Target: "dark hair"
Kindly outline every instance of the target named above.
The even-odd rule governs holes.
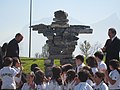
[[[35,72],[35,82],[37,85],[41,84],[39,85],[43,84],[43,82],[45,78],[44,79],[45,76],[43,71],[41,70],[39,70]]]
[[[112,68],[116,69],[120,74],[120,62],[118,60],[114,59],[112,59],[109,63],[110,66],[111,64]]]
[[[78,55],[74,58],[81,60],[83,63],[84,61],[84,56],[82,55]]]
[[[13,59],[9,57],[5,57],[7,58],[4,58],[4,63],[3,61],[4,66],[8,66],[13,63]]]
[[[67,83],[72,81],[72,79],[73,81],[76,76],[75,70],[71,70],[73,69],[69,70],[68,69],[66,76],[67,76],[66,81]]]
[[[61,72],[61,68],[57,66],[56,66],[52,68],[52,80],[58,81],[56,82],[60,85],[62,85],[62,80],[60,76]]]
[[[82,69],[89,71],[89,75],[90,73],[89,78],[92,79],[90,78],[94,75],[93,74],[92,70],[90,66],[84,66]]]
[[[95,75],[99,78],[104,79],[105,76],[103,72],[98,71],[98,72],[95,73]]]
[[[110,31],[115,35],[116,35],[116,31],[115,28],[109,28],[109,32]]]
[[[38,67],[38,65],[34,63],[34,64],[31,65],[31,71],[35,72],[34,71],[35,67]]]
[[[61,70],[62,68],[62,73],[65,72],[66,72],[70,69],[73,69],[73,66],[70,64],[64,64],[63,66],[62,64]]]
[[[104,55],[103,54],[101,51],[97,51],[96,53],[95,51],[95,55],[94,53],[95,57],[97,57],[102,60],[103,60]]]
[[[61,71],[60,67],[56,66],[52,68],[53,78],[54,76],[54,78],[58,76],[59,78],[59,76],[61,72]]]
[[[90,68],[97,67],[98,66],[97,61],[95,58],[96,57],[91,56],[86,59],[86,64],[87,62],[88,66],[92,67]]]
[[[86,70],[80,70],[78,73],[78,77],[81,83],[82,82],[86,82],[89,77],[89,72]]]
[[[13,65],[11,66],[15,66],[17,62],[18,64],[19,60],[17,57],[13,57],[12,60],[13,58]]]
[[[22,34],[18,33],[15,35],[15,37],[22,36]]]
[[[35,67],[33,71],[34,73],[38,71],[38,70],[42,70],[38,67]]]
[[[2,51],[5,52],[7,51],[8,43],[4,43],[2,46]]]
[[[118,60],[114,59],[113,59],[109,62],[109,66],[110,64],[114,69],[118,69],[116,68],[120,67],[120,62]]]

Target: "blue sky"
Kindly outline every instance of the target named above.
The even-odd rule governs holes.
[[[68,13],[69,17],[71,17],[75,19],[77,24],[81,24],[76,21],[79,21],[83,24],[92,26],[93,24],[105,19],[112,15],[116,15],[117,18],[120,19],[120,12],[119,8],[120,4],[120,0],[33,0],[32,24],[38,24],[42,22],[44,23],[46,21],[42,19],[52,17],[50,22],[52,22],[52,18],[54,17],[54,11],[61,10],[63,10]],[[21,56],[27,56],[28,54],[28,44],[29,18],[29,1],[31,0],[0,0],[0,38],[1,36],[0,42],[1,46],[4,42],[9,42],[14,36],[17,32],[22,32],[25,38],[22,42],[22,51]],[[42,35],[38,35],[37,33],[33,32],[32,31],[33,35],[32,39],[36,44],[34,45],[33,43],[32,48],[32,56],[34,56],[34,53],[41,51],[41,47],[45,44],[45,40],[46,40]],[[103,37],[96,37],[98,38],[102,38],[102,43],[104,43],[107,38],[107,29],[105,28],[106,31],[104,32],[103,33]],[[116,27],[117,29],[118,35],[120,35],[120,28]],[[83,38],[86,38],[87,40],[87,36],[85,34],[86,37]],[[81,41],[82,42],[83,37],[80,37],[82,38]],[[37,34],[39,37],[38,39]],[[90,40],[89,40],[90,42],[92,41]],[[40,43],[37,42],[39,41]],[[96,42],[98,41],[93,41]],[[117,22],[116,24],[118,24]],[[95,29],[97,29],[96,27]],[[96,38],[95,36],[94,38]],[[72,21],[71,22],[72,24]],[[97,31],[96,32],[97,34]],[[38,50],[40,51],[37,51]]]

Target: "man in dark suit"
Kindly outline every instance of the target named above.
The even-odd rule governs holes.
[[[106,53],[106,58],[105,62],[108,68],[108,72],[109,70],[109,61],[113,59],[115,59],[119,60],[119,56],[120,46],[120,40],[116,35],[116,30],[114,28],[110,28],[108,31],[109,40],[108,38],[103,48],[102,49],[103,52]]]
[[[19,58],[19,47],[18,43],[19,43],[23,40],[23,36],[19,33],[18,32],[15,36],[15,38],[11,40],[8,44],[7,50],[6,57],[12,57],[10,58],[17,57]]]

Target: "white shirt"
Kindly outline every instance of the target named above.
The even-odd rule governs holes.
[[[55,80],[53,81],[52,79],[50,82],[49,80],[48,86],[48,90],[62,90],[62,86],[60,86]]]
[[[32,89],[28,83],[24,83],[21,90],[35,90],[33,89]],[[36,85],[35,83],[35,87],[36,89]]]
[[[102,81],[99,85],[95,85],[94,90],[109,90],[107,85]]]
[[[116,37],[115,35],[112,39],[112,42]]]
[[[98,67],[99,71],[107,70],[107,68],[106,64],[102,61],[98,62]]]
[[[109,89],[120,89],[120,75],[118,71],[116,70],[112,70],[114,71],[111,71],[109,75],[112,80],[116,80],[115,84],[111,85],[113,84],[110,84],[110,82],[108,82],[109,85]]]
[[[15,77],[15,81],[19,84],[21,80],[21,74],[20,77]],[[20,73],[20,68],[12,67],[19,73]]]
[[[97,67],[92,67],[94,68],[91,68],[94,75],[97,71],[98,73],[98,68]]]
[[[47,88],[49,87],[48,86],[47,83],[43,83],[42,85],[37,85],[37,90],[51,90]]]
[[[64,87],[64,90],[74,90],[75,84],[76,86],[76,81],[73,80],[72,82],[68,82]]]
[[[82,64],[77,66],[77,74],[79,72],[81,68],[85,66],[85,64],[83,62]]]
[[[92,80],[90,79],[89,78],[86,82],[91,86],[95,85],[94,84]]]
[[[84,82],[80,82],[79,84],[75,86],[74,90],[93,90],[93,89],[88,83]]]
[[[14,77],[19,73],[13,68],[9,67],[3,67],[0,71],[0,77],[2,80],[2,85],[1,89],[16,89],[16,85]]]

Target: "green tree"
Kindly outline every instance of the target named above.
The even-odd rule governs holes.
[[[93,45],[92,46],[89,42],[88,43],[86,39],[83,43],[80,43],[80,50],[83,55],[85,55],[85,57],[88,57],[90,55],[94,55],[95,52],[100,50],[101,44],[97,42]]]
[[[88,57],[89,53],[90,55],[90,50],[91,46],[90,43],[85,40],[83,43],[80,43],[80,49],[82,54],[86,56],[84,57]]]

